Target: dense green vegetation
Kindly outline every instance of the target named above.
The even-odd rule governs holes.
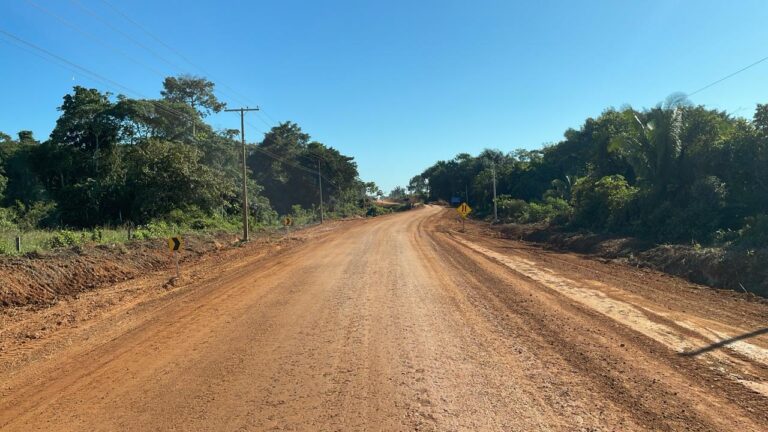
[[[517,150],[507,154],[496,150],[486,150],[476,157],[461,153],[452,160],[438,162],[410,181],[408,191],[430,200],[468,199],[479,217],[488,217],[492,212],[492,169],[496,170],[499,219],[517,222],[547,222],[575,229],[579,228],[642,237],[664,242],[768,244],[768,105],[758,105],[752,120],[731,116],[726,113],[690,104],[684,97],[672,96],[665,103],[650,109],[608,109],[597,118],[588,118],[579,130],[567,129],[562,141],[537,150]]]
[[[242,174],[239,130],[214,130],[204,121],[207,116],[225,107],[214,95],[214,84],[202,78],[183,76],[166,78],[159,100],[132,99],[78,86],[64,97],[55,127],[47,140],[39,141],[28,131],[19,131],[16,138],[0,132],[0,249],[10,249],[9,239],[14,233],[50,229],[74,233],[68,237],[87,238],[101,227],[134,227],[138,234],[182,229],[235,228],[240,224]],[[255,227],[277,224],[279,214],[293,213],[298,220],[308,222],[316,218],[319,203],[318,164],[322,170],[325,211],[330,215],[365,214],[366,190],[376,186],[360,181],[354,159],[313,140],[296,124],[288,122],[273,127],[260,142],[247,145],[249,193],[249,215]]]

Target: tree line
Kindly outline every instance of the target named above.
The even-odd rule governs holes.
[[[105,225],[142,224],[182,212],[203,219],[208,217],[233,218],[240,214],[242,174],[239,130],[215,130],[205,122],[205,117],[226,107],[214,94],[214,83],[200,77],[181,76],[165,78],[160,99],[135,99],[78,86],[65,96],[59,109],[60,115],[48,139],[40,142],[30,131],[22,130],[14,137],[0,132],[0,228],[26,229],[60,227],[86,228]],[[249,184],[249,216],[257,223],[275,223],[278,214],[316,209],[319,201],[318,167],[322,173],[326,210],[339,213],[359,211],[367,183],[360,181],[355,161],[331,147],[313,140],[296,123],[286,122],[273,127],[260,142],[247,145],[247,180]]]
[[[492,175],[496,173],[499,217],[509,222],[545,222],[567,228],[626,234],[660,241],[705,243],[738,242],[764,245],[768,243],[768,105],[758,104],[752,119],[731,116],[726,112],[693,105],[683,95],[672,95],[663,103],[649,109],[637,110],[630,107],[605,110],[598,118],[588,118],[578,130],[568,128],[562,141],[533,150],[517,150],[507,153],[497,150],[486,150],[476,156],[461,153],[451,160],[439,161],[410,180],[408,192],[429,200],[449,200],[454,197],[469,201],[479,216],[489,216],[492,211]]]

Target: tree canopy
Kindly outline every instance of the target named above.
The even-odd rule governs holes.
[[[319,186],[321,175],[323,193],[332,209],[346,191],[351,191],[352,197],[359,197],[363,187],[358,175],[357,166],[352,157],[345,156],[335,149],[316,141],[312,141],[310,135],[303,132],[297,124],[290,122],[285,122],[274,127],[266,133],[261,143],[250,148],[248,159],[248,166],[255,175],[255,179],[265,187],[265,194],[276,210],[282,213],[287,212],[292,206],[297,204],[303,207],[311,207],[318,204],[320,191]]]
[[[163,88],[161,94],[165,100],[177,103],[184,103],[194,108],[203,118],[213,112],[219,112],[226,107],[226,104],[219,101],[214,92],[214,83],[204,78],[187,75],[182,75],[178,77],[166,77],[163,83]]]
[[[47,226],[86,227],[130,222],[142,224],[180,210],[213,215],[238,215],[240,211],[242,174],[239,131],[228,130],[216,131],[203,121],[208,114],[219,111],[226,106],[215,97],[213,83],[203,78],[183,76],[165,78],[161,99],[134,99],[79,86],[63,97],[59,117],[49,138],[40,143],[29,131],[21,130],[17,139],[0,132],[0,225],[10,221],[29,228]],[[310,209],[319,206],[318,163],[322,172],[324,197],[329,208],[356,205],[362,186],[354,160],[321,143],[315,142],[294,123],[286,122],[273,127],[260,142],[248,145],[249,214],[257,221],[275,220],[276,210],[284,214],[299,207]]]
[[[650,109],[636,110],[631,107],[605,110],[599,117],[587,119],[579,130],[568,129],[562,141],[534,150],[517,150],[506,153],[496,150],[486,150],[476,157],[461,153],[451,160],[439,161],[410,180],[408,190],[432,200],[468,199],[479,215],[488,215],[492,208],[492,169],[496,169],[498,204],[503,218],[516,221],[536,221],[547,220],[572,227],[624,233],[652,238],[660,241],[709,242],[736,238],[768,219],[768,107],[759,104],[751,120],[731,116],[724,112],[694,105],[678,95],[673,95],[664,103]]]

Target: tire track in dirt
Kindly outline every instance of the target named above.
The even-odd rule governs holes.
[[[455,266],[463,267],[468,274],[474,272],[484,279],[488,297],[504,299],[510,311],[516,311],[524,320],[521,325],[544,336],[544,345],[553,345],[551,357],[562,356],[570,366],[577,366],[592,385],[599,384],[591,390],[605,393],[603,397],[626,405],[627,411],[653,429],[666,424],[670,430],[728,430],[738,424],[747,430],[763,430],[766,420],[765,416],[766,398],[733,383],[725,373],[718,373],[690,358],[681,357],[638,336],[631,327],[617,326],[617,322],[580,303],[574,303],[573,299],[547,284],[560,269],[525,260],[516,260],[514,248],[505,249],[504,260],[514,260],[526,269],[505,265],[495,258],[472,250],[459,238],[464,235],[450,231],[450,221],[443,218],[432,231],[441,233],[435,239],[460,257],[455,260]],[[729,412],[725,420],[711,413]],[[534,270],[542,275],[536,280],[529,277]],[[499,240],[490,240],[491,244],[498,245]],[[518,309],[513,306],[521,303],[525,306]],[[547,348],[541,347],[539,352],[547,352]],[[500,263],[506,270],[499,271]],[[708,404],[710,409],[701,409]],[[739,420],[739,411],[743,417]]]
[[[563,431],[633,430],[760,431],[768,424],[766,399],[728,376],[751,366],[750,380],[765,376],[762,367],[745,353],[732,358],[724,372],[697,358],[681,356],[653,336],[635,329],[648,304],[637,304],[631,292],[623,299],[621,288],[595,276],[581,278],[525,254],[511,251],[510,266],[482,251],[499,251],[473,238],[481,250],[448,233],[443,208],[427,208],[350,224],[293,248],[255,260],[244,255],[229,263],[212,263],[188,291],[144,305],[140,322],[102,331],[89,330],[88,349],[78,346],[61,349],[52,359],[21,369],[1,386],[6,390],[0,396],[0,427],[4,430],[412,430],[443,431],[462,430]],[[649,328],[680,319],[681,309],[675,308]],[[725,329],[737,323],[712,316]]]

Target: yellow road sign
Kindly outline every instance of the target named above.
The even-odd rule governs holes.
[[[283,225],[286,226],[292,226],[293,222],[293,219],[289,216],[285,216],[282,221]]]
[[[181,249],[183,245],[183,241],[181,237],[172,237],[168,239],[168,244],[170,251],[177,251]]]
[[[466,218],[468,214],[472,211],[471,207],[466,203],[463,203],[457,207],[457,212],[463,217],[461,218]]]

